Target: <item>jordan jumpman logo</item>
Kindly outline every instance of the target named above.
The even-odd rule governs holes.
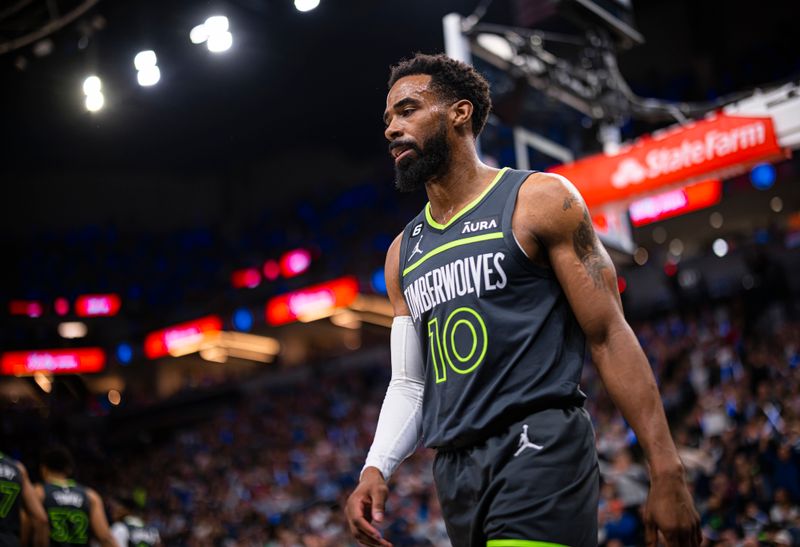
[[[519,440],[519,449],[515,452],[514,457],[518,456],[527,448],[531,448],[536,450],[540,450],[544,447],[534,443],[529,439],[528,432],[528,425],[524,423],[523,427],[523,431],[520,435]]]
[[[415,246],[412,251],[412,252],[407,261],[410,261],[417,253],[422,254],[423,254],[423,252],[420,247],[420,246],[423,236],[421,235]]]

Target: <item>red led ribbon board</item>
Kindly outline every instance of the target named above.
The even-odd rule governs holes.
[[[41,316],[43,308],[41,303],[37,301],[19,300],[13,300],[9,302],[9,313],[12,315],[22,315],[34,318]]]
[[[345,277],[341,278],[275,297],[269,300],[266,306],[266,320],[268,324],[275,326],[286,324],[305,316],[317,316],[338,307],[347,306],[353,302],[358,294],[358,283],[355,277]]]
[[[38,372],[57,374],[95,373],[104,370],[106,359],[105,352],[99,348],[81,348],[65,350],[60,349],[46,350],[6,352],[0,358],[0,372],[4,375],[32,375]]]
[[[121,300],[119,296],[115,294],[95,294],[91,295],[83,295],[78,297],[75,303],[75,312],[79,317],[113,316],[119,312],[121,305]]]
[[[712,179],[631,202],[629,213],[632,224],[637,227],[665,219],[670,218],[715,205],[721,201],[722,182],[717,179]]]
[[[772,119],[767,117],[745,117],[720,114],[713,117],[670,129],[640,139],[613,155],[599,154],[552,168],[551,172],[565,176],[577,186],[589,206],[594,207],[609,202],[622,200],[687,181],[702,179],[730,174],[759,162],[777,158],[784,154],[777,141]]]
[[[246,269],[235,270],[231,275],[231,283],[234,288],[255,288],[261,283],[261,274],[257,268],[248,268]]]
[[[162,357],[190,346],[195,346],[201,343],[208,334],[222,331],[222,321],[219,316],[211,315],[196,320],[183,323],[149,333],[146,337],[144,343],[144,354],[150,359]]]

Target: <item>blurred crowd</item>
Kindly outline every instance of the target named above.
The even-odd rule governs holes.
[[[158,527],[166,546],[329,547],[352,545],[341,509],[357,478],[372,437],[388,376],[388,365],[375,365],[357,373],[320,369],[311,380],[260,392],[224,409],[212,419],[146,449],[117,450],[91,475],[102,494],[136,500],[146,521]],[[772,321],[748,322],[738,305],[730,305],[640,322],[633,326],[659,382],[665,408],[693,490],[707,546],[800,546],[800,323],[783,319],[784,314],[772,307]],[[608,398],[591,364],[586,364],[583,383],[595,428],[602,478],[599,512],[600,544],[609,547],[643,545],[641,513],[648,489],[648,472],[635,437]],[[449,546],[431,478],[432,451],[421,449],[392,478],[385,535],[397,546]]]

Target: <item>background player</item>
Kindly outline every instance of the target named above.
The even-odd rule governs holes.
[[[142,518],[134,514],[131,509],[132,503],[125,500],[112,500],[110,504],[111,515],[114,522],[111,527],[111,532],[120,547],[153,547],[161,545],[159,534],[157,529],[151,526],[147,526]]]
[[[0,452],[0,547],[18,547],[21,543],[21,535],[23,528],[19,512],[24,509],[31,532],[32,546],[41,547],[48,545],[48,523],[44,509],[30,482],[27,471],[23,464]]]
[[[71,478],[74,466],[70,453],[63,446],[54,446],[44,451],[40,467],[43,483],[36,485],[36,492],[46,511],[50,526],[50,545],[54,547],[67,547],[75,545],[88,545],[91,536],[103,547],[118,547],[110,531],[101,497],[92,489],[79,484]]]
[[[608,393],[633,428],[650,464],[651,488],[644,515],[648,545],[654,545],[659,529],[671,547],[700,545],[699,520],[684,480],[684,471],[668,429],[657,387],[645,356],[623,315],[614,268],[594,232],[586,205],[574,187],[560,176],[492,169],[478,159],[475,143],[491,108],[487,83],[473,68],[443,56],[418,55],[392,69],[385,119],[400,191],[425,187],[430,202],[394,242],[386,255],[386,283],[395,314],[392,330],[392,377],[360,483],[348,501],[346,513],[354,535],[362,544],[389,546],[371,522],[382,522],[387,491],[385,480],[423,437],[427,446],[437,448],[434,475],[450,539],[456,546],[596,545],[598,477],[592,426],[582,406],[585,397],[578,387],[586,340]]]

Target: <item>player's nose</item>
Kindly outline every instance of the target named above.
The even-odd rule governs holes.
[[[403,133],[399,123],[393,118],[386,127],[384,134],[386,139],[391,142],[401,137]]]

